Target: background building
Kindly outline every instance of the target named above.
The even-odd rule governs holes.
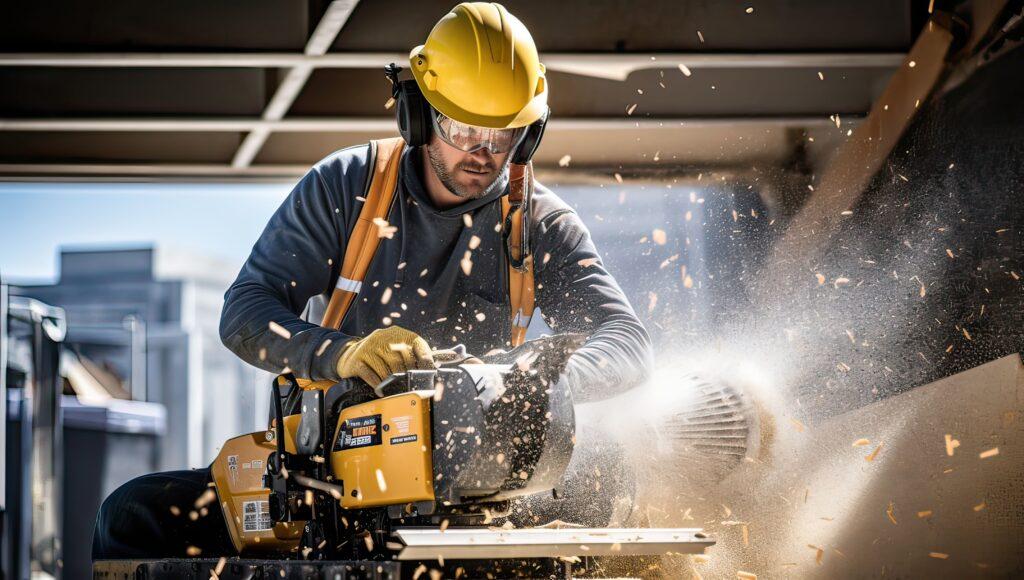
[[[162,470],[207,466],[225,439],[255,428],[260,417],[265,424],[270,376],[244,363],[222,345],[217,331],[224,293],[236,273],[226,265],[208,257],[154,248],[130,249],[62,249],[59,277],[55,284],[17,286],[12,293],[31,297],[64,309],[69,330],[64,349],[79,354],[123,385],[123,397],[165,405],[168,428],[160,446],[158,464]]]

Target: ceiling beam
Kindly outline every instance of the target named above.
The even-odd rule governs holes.
[[[624,81],[630,74],[639,70],[677,67],[681,64],[690,69],[709,68],[715,69],[728,68],[897,68],[906,55],[901,53],[820,52],[816,53],[703,53],[641,53],[619,54],[581,53],[544,53],[543,60],[548,70]],[[0,67],[15,67],[186,68],[382,68],[392,62],[402,64],[408,60],[407,53],[373,52],[352,52],[325,54],[258,53],[217,53],[199,54],[177,53],[0,53]]]
[[[76,163],[68,164],[54,163],[24,164],[15,163],[11,164],[0,164],[0,180],[13,181],[22,181],[27,176],[76,175],[99,177],[144,177],[148,176],[189,177],[229,177],[292,178],[303,174],[309,170],[309,165],[263,164],[238,168],[222,164],[156,164]]]
[[[0,131],[53,132],[60,131],[77,132],[273,132],[322,133],[343,132],[376,133],[396,133],[395,120],[391,117],[308,118],[272,119],[205,118],[123,118],[111,119],[89,118],[44,119],[16,118],[0,119]],[[833,120],[824,116],[746,116],[732,117],[633,118],[629,117],[599,118],[556,118],[549,121],[548,130],[602,131],[620,129],[670,129],[721,126],[759,126],[809,128],[833,125]],[[856,120],[857,116],[843,117],[843,122]]]
[[[333,0],[323,15],[309,39],[304,51],[305,56],[315,57],[324,55],[333,43],[360,0]],[[273,96],[268,103],[262,115],[263,121],[277,121],[283,118],[298,96],[312,72],[313,68],[307,64],[300,64],[289,69]],[[270,134],[270,129],[258,125],[244,139],[236,152],[232,161],[232,166],[238,168],[250,165]]]

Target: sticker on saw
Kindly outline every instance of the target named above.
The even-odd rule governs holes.
[[[391,422],[399,434],[405,434],[409,432],[410,420],[410,416],[401,416],[397,417],[392,417]]]
[[[339,451],[376,445],[380,445],[382,441],[381,426],[381,414],[359,417],[346,420],[343,424],[343,429],[334,446],[334,451]]]
[[[269,511],[269,501],[248,501],[243,503],[243,532],[253,532],[264,531],[272,529],[273,523]]]
[[[416,434],[412,434],[408,435],[400,436],[396,437],[392,437],[389,441],[390,445],[395,445],[405,443],[413,442],[417,441],[418,437]]]
[[[238,455],[229,455],[227,458],[228,467],[230,476],[233,482],[237,481],[238,473]]]

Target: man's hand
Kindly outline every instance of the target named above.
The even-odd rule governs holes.
[[[374,388],[392,373],[417,369],[436,369],[430,347],[424,339],[412,332],[397,326],[387,328],[376,330],[364,338],[350,342],[342,352],[337,363],[338,374],[343,378],[359,377]]]

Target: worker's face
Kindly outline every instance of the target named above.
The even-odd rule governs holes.
[[[490,193],[509,164],[511,158],[507,152],[495,155],[485,148],[468,153],[450,145],[434,133],[427,147],[431,168],[445,187],[456,196],[466,199],[474,199],[482,197]]]

